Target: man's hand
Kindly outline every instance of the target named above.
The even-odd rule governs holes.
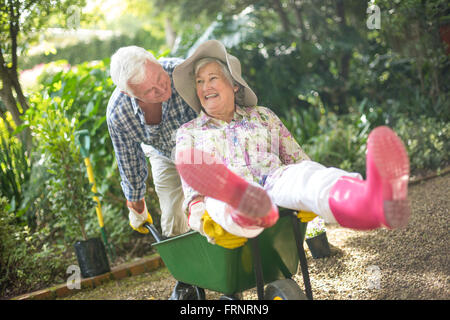
[[[129,215],[130,225],[132,229],[139,232],[146,235],[149,231],[142,225],[146,222],[153,224],[152,219],[147,209],[146,204],[144,199],[137,202],[133,202],[127,201],[127,206],[129,209]]]
[[[127,207],[134,209],[136,212],[141,213],[144,211],[144,207],[146,206],[144,199],[141,200],[136,202],[131,202],[127,200]]]

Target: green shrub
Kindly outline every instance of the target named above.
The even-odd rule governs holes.
[[[319,122],[319,133],[302,146],[312,160],[319,162],[326,166],[338,167],[344,170],[365,174],[365,149],[370,123],[365,120],[365,118],[355,114],[351,114],[344,116],[338,116],[333,113],[328,113],[321,118]]]
[[[405,143],[410,159],[411,171],[416,172],[424,170],[438,170],[448,165],[450,161],[449,153],[450,147],[450,123],[443,120],[432,118],[428,118],[424,115],[414,119],[399,118],[395,125],[394,129]]]
[[[15,136],[10,134],[4,126],[3,120],[0,118],[0,197],[3,196],[10,200],[10,205],[13,211],[17,211],[21,217],[26,211],[23,205],[25,183],[29,180],[31,169],[31,164],[29,158],[27,157],[25,148],[18,138]]]
[[[0,297],[5,298],[20,294],[24,292],[36,290],[64,279],[67,265],[73,263],[73,257],[64,255],[64,247],[56,245],[50,246],[41,240],[49,238],[48,229],[42,229],[37,232],[32,232],[28,226],[23,226],[17,223],[17,218],[8,203],[6,198],[0,198]]]
[[[450,161],[448,151],[450,147],[450,124],[446,121],[424,115],[411,119],[399,114],[392,116],[383,112],[381,107],[365,108],[365,113],[356,112],[339,116],[331,112],[323,114],[317,124],[317,128],[313,125],[308,126],[303,124],[314,116],[314,110],[311,115],[306,109],[301,112],[291,111],[289,120],[283,120],[291,132],[311,159],[327,166],[339,167],[345,170],[359,172],[365,176],[365,156],[367,137],[372,129],[380,125],[386,125],[390,127],[397,133],[404,143],[410,159],[410,167],[412,176],[424,170],[438,170],[448,165]]]
[[[81,234],[85,240],[88,238],[86,230],[86,221],[95,218],[94,210],[95,203],[92,199],[93,196],[89,182],[86,178],[86,171],[83,160],[78,147],[75,142],[74,133],[78,124],[76,118],[67,118],[66,110],[54,102],[48,100],[45,108],[33,109],[28,114],[28,122],[36,139],[39,143],[36,151],[43,155],[43,164],[49,174],[49,179],[45,181],[45,191],[48,197],[51,211],[49,213],[54,221],[54,226],[65,230],[64,235],[70,244],[79,239]]]

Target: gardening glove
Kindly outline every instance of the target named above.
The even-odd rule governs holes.
[[[300,220],[300,221],[304,223],[307,222],[311,221],[319,215],[317,215],[314,213],[313,212],[299,211],[297,215],[297,216]]]
[[[127,205],[129,209],[129,217],[130,223],[129,223],[133,230],[140,232],[138,233],[146,234],[150,231],[143,226],[145,222],[147,222],[151,224],[153,224],[153,222],[151,216],[148,211],[146,204],[144,199],[144,210],[140,213],[139,213],[131,207],[129,206],[127,201]]]
[[[202,217],[203,223],[203,230],[207,237],[209,242],[211,242],[228,249],[233,249],[242,246],[246,243],[248,239],[244,237],[240,237],[232,234],[223,229],[220,225],[213,221],[206,210],[205,210]]]

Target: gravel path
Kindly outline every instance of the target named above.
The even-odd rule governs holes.
[[[409,191],[412,214],[409,225],[402,230],[389,230],[383,229],[367,232],[354,231],[336,226],[327,226],[327,234],[332,250],[332,256],[324,259],[313,259],[306,249],[314,299],[324,300],[333,299],[386,299],[390,300],[401,299],[427,299],[450,300],[450,267],[449,224],[450,174],[411,185]],[[165,267],[155,272],[108,283],[96,289],[82,291],[65,299],[165,299],[169,297],[175,281]],[[256,299],[255,289],[243,293],[244,299]],[[207,291],[207,299],[217,299],[220,295],[214,292]],[[295,275],[294,278],[303,289],[302,275]]]

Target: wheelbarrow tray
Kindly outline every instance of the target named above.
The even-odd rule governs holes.
[[[235,249],[228,249],[209,243],[205,237],[195,231],[187,233],[153,244],[173,277],[179,281],[228,295],[244,291],[256,287],[253,258],[249,241],[243,246]],[[276,224],[270,228],[264,230],[258,237],[264,281],[266,283],[281,279],[289,278],[297,272],[299,259],[294,234],[291,216],[280,217]],[[300,223],[300,234],[303,243],[306,228],[306,223]]]

